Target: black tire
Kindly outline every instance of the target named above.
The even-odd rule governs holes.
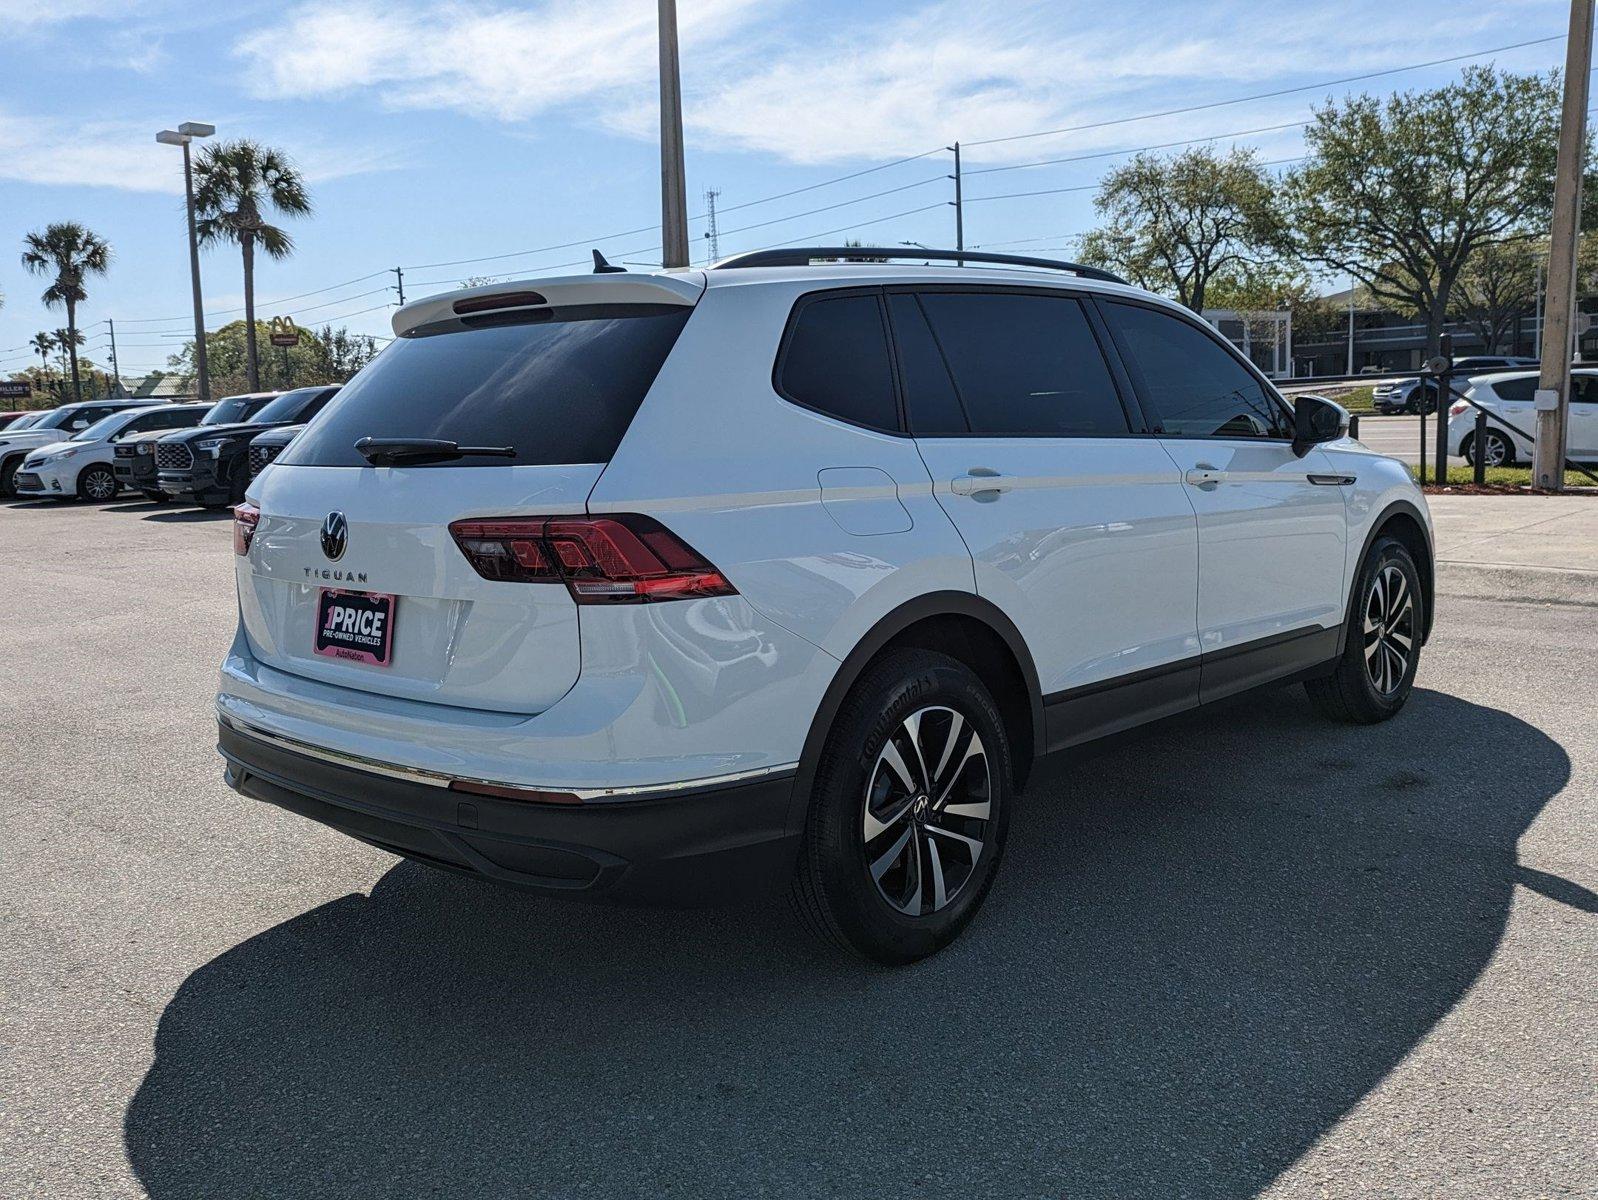
[[[812,931],[862,956],[886,964],[908,964],[935,952],[957,937],[977,912],[998,870],[1006,834],[1014,776],[1009,740],[994,700],[979,679],[958,660],[937,652],[907,649],[891,651],[864,671],[837,714],[819,761],[793,889],[795,908]],[[920,754],[912,759],[912,730],[918,733]],[[894,758],[912,777],[900,776]],[[935,753],[940,762],[921,763]]]
[[[109,465],[96,463],[87,466],[79,473],[76,484],[76,492],[79,499],[86,502],[104,503],[114,500],[121,487]]]
[[[166,494],[160,491],[146,490],[141,492],[149,502],[163,504],[167,502]]]
[[[0,498],[9,498],[15,496],[15,482],[14,478],[21,461],[21,457],[16,457],[0,465]]]
[[[1395,538],[1381,537],[1373,544],[1357,578],[1347,626],[1345,648],[1334,672],[1305,683],[1309,698],[1324,715],[1345,723],[1372,724],[1390,719],[1402,709],[1411,692],[1419,660],[1427,599],[1422,589],[1419,572],[1407,548]]]
[[[1517,461],[1513,441],[1501,432],[1489,429],[1485,436],[1488,466],[1512,466]],[[1475,462],[1475,436],[1473,432],[1465,438],[1461,448],[1462,456],[1473,466]]]

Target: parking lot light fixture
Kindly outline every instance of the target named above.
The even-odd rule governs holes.
[[[163,130],[157,133],[156,140],[160,144],[181,146],[183,155],[187,221],[195,334],[196,387],[199,400],[210,402],[210,393],[197,240],[190,145],[193,140],[207,138],[215,133],[214,125],[198,122],[184,122],[175,130]]]

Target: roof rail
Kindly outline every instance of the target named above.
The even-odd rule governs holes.
[[[818,259],[852,261],[901,260],[927,260],[982,263],[1029,267],[1070,272],[1085,278],[1121,284],[1128,282],[1108,270],[1067,261],[972,250],[848,246],[844,247],[802,247],[761,250],[735,255],[713,264],[712,270],[785,266],[805,266]]]

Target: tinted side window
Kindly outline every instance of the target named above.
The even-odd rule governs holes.
[[[840,419],[878,429],[897,430],[899,425],[890,361],[878,298],[874,294],[841,296],[809,301],[800,308],[784,348],[779,377],[779,391],[792,400]]]
[[[928,325],[917,296],[907,293],[894,293],[888,299],[902,379],[905,387],[910,432],[925,435],[970,433],[970,425],[953,384],[945,358]]]
[[[1070,297],[1015,293],[925,293],[918,297],[950,373],[972,435],[1106,436],[1130,432],[1111,373],[1080,302]]]
[[[1574,376],[1572,381],[1574,385],[1571,392],[1571,403],[1580,403],[1591,404],[1598,403],[1598,376],[1585,375],[1587,376]]]
[[[1498,381],[1492,384],[1492,389],[1501,400],[1513,402],[1532,402],[1539,379],[1533,377]]]
[[[1208,334],[1182,319],[1141,306],[1114,302],[1104,305],[1106,316],[1116,331],[1134,376],[1140,376],[1151,407],[1150,421],[1158,421],[1163,435],[1178,437],[1291,437],[1285,414],[1259,381]]]

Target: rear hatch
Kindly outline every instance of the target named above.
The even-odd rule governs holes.
[[[396,338],[297,438],[251,488],[260,515],[246,555],[237,559],[241,614],[252,649],[262,662],[286,672],[383,695],[514,713],[538,713],[567,693],[581,668],[578,607],[566,587],[484,578],[463,553],[449,525],[469,518],[578,515],[703,291],[699,276],[607,275],[469,290],[412,304],[395,315]],[[326,590],[376,595],[356,606],[391,606],[387,663],[330,654],[317,637],[339,597],[323,598]],[[355,446],[362,439],[438,439],[468,450],[510,448],[513,458],[474,454],[373,465]]]

